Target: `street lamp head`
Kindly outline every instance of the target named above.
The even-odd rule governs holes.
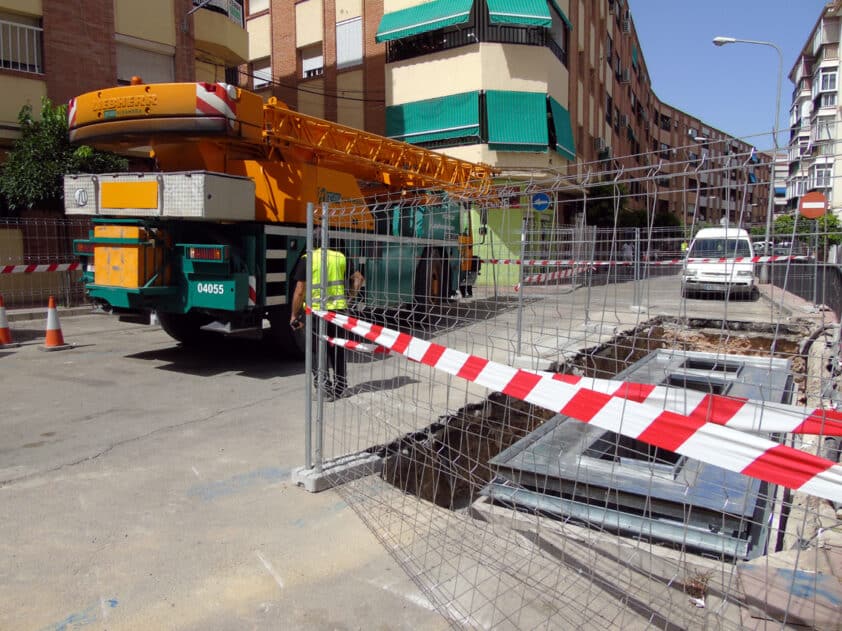
[[[714,45],[720,47],[727,44],[735,43],[737,41],[734,37],[716,36],[712,41]]]

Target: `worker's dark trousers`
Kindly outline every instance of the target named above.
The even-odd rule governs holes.
[[[329,395],[342,396],[347,388],[346,355],[343,347],[325,342],[326,365],[322,371],[319,365],[319,322],[317,319],[313,324],[313,359],[314,383],[317,387],[322,386]],[[331,322],[326,322],[328,337],[344,339],[350,339],[350,335],[340,327]]]

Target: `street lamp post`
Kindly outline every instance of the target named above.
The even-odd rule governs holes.
[[[769,186],[765,234],[765,240],[767,244],[771,242],[772,222],[774,203],[774,166],[779,147],[778,138],[778,128],[780,116],[780,110],[783,62],[783,54],[779,46],[772,42],[734,38],[733,37],[717,36],[712,40],[714,45],[720,47],[728,44],[739,43],[768,46],[776,50],[778,57],[778,62],[775,119],[772,129],[774,152],[769,167]],[[764,263],[761,267],[760,274],[760,281],[766,283],[769,279],[768,263]]]

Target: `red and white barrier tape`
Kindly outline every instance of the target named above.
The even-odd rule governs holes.
[[[52,272],[63,271],[73,271],[82,268],[82,264],[78,262],[73,263],[59,264],[21,265],[12,265],[0,266],[0,274],[25,273]]]
[[[524,277],[523,284],[548,282],[571,277],[577,274],[587,273],[587,268],[584,267],[553,272],[536,274]],[[519,291],[521,284],[520,282],[514,286],[514,291]]]
[[[609,394],[565,381],[566,375],[551,376],[513,368],[348,316],[332,312],[312,311],[317,315],[378,345],[423,364],[515,398],[682,455],[766,481],[837,502],[842,502],[842,467],[829,460],[714,422],[715,418],[731,418],[738,412],[755,414],[758,420],[768,414],[774,419],[785,412],[807,424],[815,420],[815,411],[807,414],[795,407],[769,405],[737,400],[732,413],[727,415],[727,406],[712,406],[715,395],[707,395],[691,413],[686,415],[666,410],[652,403],[630,384],[619,383],[619,393]]]
[[[360,342],[342,338],[336,338],[328,336],[322,336],[329,344],[342,347],[351,350],[373,354],[390,354],[390,350],[382,346]]]
[[[789,433],[807,435],[842,436],[842,412],[817,408],[805,416],[803,409],[782,404],[768,403],[754,403],[745,398],[708,394],[692,390],[671,387],[537,371],[537,374],[618,398],[631,400],[674,413],[681,414],[687,410],[692,410],[688,416],[704,415],[706,421],[729,427],[736,430],[758,433]],[[324,336],[330,344],[372,354],[389,354],[390,350],[382,346]]]
[[[710,394],[686,389],[554,373],[538,372],[538,374],[614,397],[631,400],[681,415],[687,410],[692,410],[688,416],[692,417],[703,415],[706,422],[711,422],[737,430],[758,433],[779,433],[812,434],[826,436],[842,436],[842,412],[817,408],[806,414],[802,408],[781,404],[753,401],[743,398]]]
[[[688,259],[682,258],[654,261],[640,260],[640,264],[653,266],[674,265],[680,265],[686,262],[699,263],[725,263],[729,262],[738,263],[755,263],[778,262],[794,260],[813,260],[811,256],[791,256],[777,255],[775,256],[763,256],[728,258],[692,258]],[[629,266],[634,265],[636,261],[622,260],[601,261],[565,260],[541,260],[533,259],[529,260],[511,259],[482,259],[481,263],[488,264],[519,265],[553,267],[576,266]]]

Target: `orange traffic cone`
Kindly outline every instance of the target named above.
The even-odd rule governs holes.
[[[0,295],[0,349],[6,348],[17,347],[20,345],[13,342],[10,329],[8,323],[5,306],[2,295]]]
[[[40,349],[46,351],[53,351],[71,348],[71,345],[65,344],[58,316],[54,296],[49,296],[46,331],[45,344]]]

